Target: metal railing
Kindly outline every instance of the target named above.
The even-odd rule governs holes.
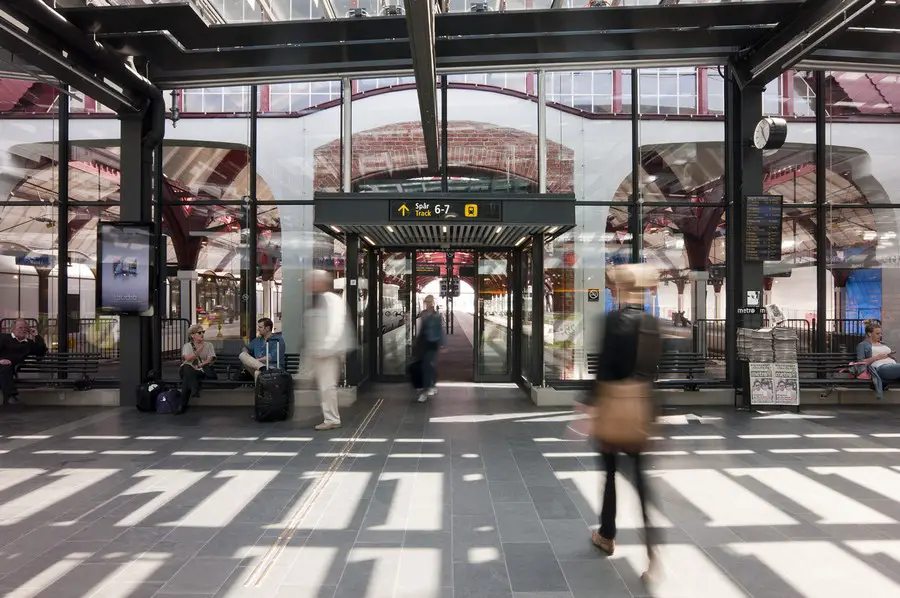
[[[67,351],[71,353],[88,353],[100,355],[100,359],[110,361],[117,360],[119,356],[120,330],[118,317],[77,318],[68,322]],[[164,359],[176,359],[187,339],[187,333],[190,323],[187,319],[166,318],[162,319],[162,350]],[[41,335],[51,352],[57,351],[59,347],[58,320],[54,318],[42,320],[26,317],[25,321]],[[12,332],[16,318],[0,319],[0,334],[8,334]]]
[[[825,331],[826,345],[823,352],[832,353],[855,352],[857,344],[865,337],[864,330],[866,319],[827,319],[825,323]],[[725,359],[725,341],[726,321],[722,319],[707,319],[693,322],[693,350],[713,360]],[[790,319],[783,322],[782,326],[798,331],[798,353],[810,353],[819,352],[816,341],[818,329],[816,320]]]

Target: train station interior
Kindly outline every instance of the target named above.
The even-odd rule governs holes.
[[[900,395],[889,381],[851,373],[867,343],[900,347],[900,108],[900,7],[895,0],[466,0],[8,0],[0,5],[0,337],[0,592],[14,598],[597,598],[842,598],[850,593],[900,598]],[[625,264],[651,264],[660,275],[642,294],[643,310],[660,322],[662,348],[653,379],[660,414],[643,458],[662,570],[647,578],[642,488],[624,455],[619,462],[616,550],[608,556],[592,542],[604,496],[604,447],[586,433],[608,315],[626,304],[613,272]],[[317,343],[306,315],[321,305],[313,290],[317,271],[325,271],[350,325],[353,346],[341,359],[336,391],[342,427],[322,430],[322,391],[307,355]],[[242,373],[241,351],[258,333],[261,319],[282,339],[293,407],[285,421],[256,421],[257,382]],[[186,345],[198,325],[218,357],[188,411],[175,415],[136,410],[138,388],[180,386]],[[756,403],[751,391],[750,330],[790,339],[796,392],[792,403]],[[443,335],[434,392],[420,402],[409,375],[432,297]],[[7,364],[3,347],[25,341],[20,332],[41,337],[47,354]]]

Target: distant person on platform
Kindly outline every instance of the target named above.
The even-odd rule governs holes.
[[[356,348],[355,328],[349,320],[345,300],[334,292],[334,280],[331,274],[323,270],[314,270],[311,274],[310,289],[312,293],[312,306],[306,311],[305,334],[305,370],[311,373],[319,393],[324,422],[314,428],[323,431],[341,427],[337,390],[345,354]]]
[[[436,361],[439,350],[444,346],[445,342],[442,316],[435,310],[435,298],[431,295],[427,295],[423,302],[424,307],[418,327],[419,331],[415,341],[413,353],[416,360],[420,363],[422,375],[422,388],[418,389],[418,403],[425,403],[429,396],[437,395],[436,382]]]
[[[15,378],[15,370],[28,356],[43,357],[47,352],[47,347],[41,336],[37,334],[35,330],[29,327],[26,321],[18,318],[15,323],[11,334],[0,335],[0,392],[2,392],[3,404],[14,404],[19,402]]]
[[[258,377],[259,373],[267,368],[284,369],[285,361],[285,342],[280,334],[274,333],[274,322],[269,318],[260,318],[257,323],[257,337],[244,347],[238,358],[248,374],[253,376],[254,380]]]

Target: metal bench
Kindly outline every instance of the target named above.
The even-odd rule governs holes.
[[[27,357],[16,369],[17,384],[21,386],[28,386],[71,387],[77,390],[86,390],[92,387],[99,370],[101,355],[97,353],[48,353],[42,357]],[[65,373],[65,377],[60,376]]]
[[[253,378],[248,378],[245,380],[233,380],[232,376],[242,370],[243,366],[240,361],[237,353],[231,353],[223,355],[218,355],[213,367],[216,372],[218,377],[213,380],[204,380],[202,383],[204,388],[223,387],[232,387],[249,386],[253,385]],[[292,375],[299,373],[301,360],[299,354],[293,354],[289,353],[284,356],[285,370]]]
[[[701,379],[706,373],[707,360],[702,354],[694,352],[663,352],[660,358],[657,376],[657,385],[663,387],[675,387],[682,386],[687,390],[697,390],[699,385],[703,383]],[[590,352],[587,356],[588,373],[592,376],[596,375],[599,358],[599,354]]]
[[[823,388],[822,397],[828,396],[837,388],[869,388],[873,386],[870,380],[858,380],[848,373],[841,373],[841,370],[847,369],[850,363],[857,361],[855,353],[804,353],[798,355],[798,374],[801,388]]]
[[[685,390],[697,391],[702,379],[705,375],[707,362],[705,355],[694,352],[666,352],[661,354],[657,377],[657,384],[661,386],[684,386]]]

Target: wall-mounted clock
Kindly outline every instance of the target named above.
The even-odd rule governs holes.
[[[759,121],[755,129],[752,142],[755,148],[761,150],[768,150],[781,148],[785,142],[787,135],[787,124],[784,119],[776,117],[765,117]]]

